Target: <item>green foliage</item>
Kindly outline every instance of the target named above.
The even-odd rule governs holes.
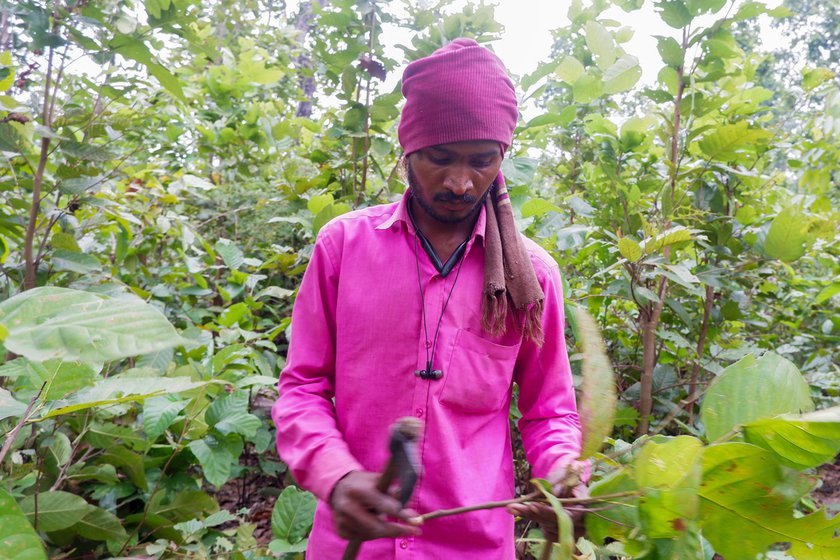
[[[36,0],[0,6],[6,43],[0,47],[0,291],[0,346],[0,427],[7,444],[0,459],[0,556],[42,558],[62,555],[233,558],[299,555],[306,545],[316,500],[281,477],[286,468],[272,456],[273,433],[267,411],[285,352],[291,305],[318,232],[328,221],[355,208],[393,200],[403,192],[396,131],[401,94],[384,80],[407,63],[463,35],[491,45],[503,30],[490,6],[375,2],[302,2],[299,14],[286,14],[284,3],[163,0],[54,3]],[[583,456],[593,461],[592,496],[608,495],[577,548],[591,558],[755,558],[780,541],[794,559],[837,556],[836,521],[812,505],[812,479],[800,473],[832,460],[840,442],[836,407],[840,387],[837,213],[840,145],[836,6],[812,0],[790,0],[772,11],[759,2],[656,0],[652,7],[674,34],[655,38],[661,61],[657,82],[640,84],[641,68],[629,38],[646,30],[621,27],[614,10],[637,10],[641,0],[571,2],[566,26],[555,30],[553,54],[516,84],[536,115],[521,122],[503,170],[524,231],[550,252],[563,270],[569,322],[578,344],[571,363],[580,377]],[[257,472],[280,474],[270,543],[257,542],[249,514],[220,508],[216,496]],[[760,51],[758,19],[765,13],[795,41],[776,53]],[[381,30],[390,25],[408,33],[400,60],[391,59]],[[549,495],[567,539],[553,553],[573,554],[570,519]]]
[[[39,537],[27,520],[22,510],[13,498],[4,490],[0,488],[0,538],[0,556],[7,558],[19,558],[23,560],[46,560],[46,555]]]

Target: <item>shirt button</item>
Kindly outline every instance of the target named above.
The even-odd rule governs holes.
[[[426,340],[425,345],[426,343],[426,349],[431,348],[432,344],[430,340]]]
[[[425,411],[421,408],[417,408],[415,412],[418,418],[423,416],[424,412]]]
[[[404,539],[400,541],[400,548],[405,549],[409,548],[408,547],[408,543],[407,540]]]

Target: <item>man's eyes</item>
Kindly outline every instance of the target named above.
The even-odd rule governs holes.
[[[431,155],[428,155],[429,159],[433,164],[441,166],[451,165],[453,162],[452,158],[444,156],[443,157]],[[483,159],[470,160],[469,165],[474,168],[481,169],[491,166],[493,162],[492,159],[482,158]]]

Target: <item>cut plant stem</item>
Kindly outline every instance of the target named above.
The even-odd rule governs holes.
[[[533,492],[514,499],[488,502],[474,505],[442,510],[438,510],[421,515],[416,518],[423,522],[433,519],[475,511],[500,508],[515,504],[536,502],[543,503],[547,503],[541,492]],[[635,496],[640,493],[633,491],[624,492],[584,498],[558,498],[558,501],[563,504],[586,504],[627,497]]]

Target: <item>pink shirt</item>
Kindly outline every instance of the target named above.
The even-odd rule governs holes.
[[[335,534],[328,499],[335,482],[352,470],[381,471],[387,460],[388,427],[399,417],[413,415],[425,421],[425,432],[418,448],[423,471],[408,506],[421,513],[514,497],[514,477],[508,411],[514,382],[519,386],[520,431],[534,477],[544,477],[579,456],[580,430],[564,335],[564,311],[558,267],[547,253],[529,240],[525,240],[539,281],[545,293],[543,324],[546,343],[540,348],[525,340],[515,327],[498,337],[491,337],[480,328],[484,260],[483,239],[485,220],[483,209],[468,244],[458,279],[440,326],[433,368],[444,370],[441,380],[423,380],[414,371],[425,367],[426,355],[445,301],[456,278],[457,269],[441,278],[413,234],[414,229],[405,211],[406,196],[401,202],[358,210],[335,219],[321,230],[294,306],[291,339],[286,366],[279,380],[279,398],[271,412],[277,428],[277,448],[299,484],[320,498],[306,556],[314,560],[339,559],[347,543]],[[363,545],[358,559],[457,559],[506,560],[514,559],[513,517],[500,508],[427,521],[420,537],[369,541]],[[416,258],[424,291],[429,339],[424,335]]]

